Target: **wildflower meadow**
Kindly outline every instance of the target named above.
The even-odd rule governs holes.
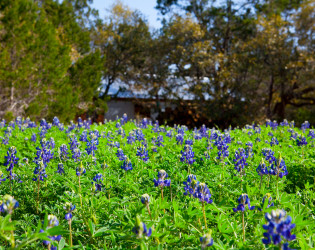
[[[57,117],[49,122],[43,119],[38,123],[19,117],[9,123],[2,119],[0,126],[0,249],[208,249],[315,249],[315,134],[310,123],[306,122],[299,126],[285,120],[281,122],[267,120],[264,124],[253,124],[240,128],[229,128],[222,130],[204,126],[190,130],[184,125],[167,126],[145,119],[139,121],[131,120],[125,115],[115,120],[97,124],[79,118],[76,123],[62,124]]]

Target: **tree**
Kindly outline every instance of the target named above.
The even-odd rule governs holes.
[[[138,82],[140,78],[140,73],[145,61],[145,53],[148,41],[150,41],[150,34],[148,26],[146,22],[138,11],[133,11],[119,2],[112,7],[110,14],[104,21],[98,20],[93,40],[96,48],[99,48],[104,59],[103,72],[102,79],[104,83],[102,98],[104,98],[109,94],[109,90],[115,82],[120,82],[120,87],[128,88],[129,84]]]

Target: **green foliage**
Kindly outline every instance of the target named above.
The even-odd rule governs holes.
[[[46,167],[47,178],[40,183],[39,196],[39,213],[36,212],[38,183],[32,180],[36,164],[33,160],[37,151],[36,147],[41,147],[38,128],[28,128],[22,119],[20,129],[17,124],[9,137],[9,145],[1,144],[0,157],[1,170],[6,173],[5,156],[10,146],[16,146],[19,160],[13,171],[23,182],[12,180],[12,192],[8,180],[1,182],[0,195],[9,194],[21,203],[11,216],[0,216],[0,245],[8,247],[12,244],[12,230],[17,249],[42,249],[42,240],[48,240],[47,236],[62,235],[58,248],[69,248],[69,222],[64,219],[66,212],[63,208],[66,202],[76,205],[72,220],[73,247],[91,249],[128,249],[132,248],[153,249],[198,249],[200,245],[199,238],[207,232],[203,219],[202,205],[198,199],[184,195],[184,183],[189,173],[197,176],[197,180],[206,183],[212,195],[213,203],[205,205],[207,226],[212,229],[213,249],[275,249],[271,246],[264,247],[261,241],[263,237],[264,214],[274,209],[284,209],[291,217],[296,226],[292,231],[298,238],[290,242],[290,247],[297,249],[312,249],[314,245],[315,226],[313,222],[315,217],[314,168],[314,139],[309,135],[310,129],[303,130],[287,126],[280,126],[276,129],[260,125],[261,133],[256,133],[252,126],[224,131],[231,135],[231,141],[228,145],[229,156],[222,160],[217,159],[218,151],[214,139],[203,138],[195,139],[199,132],[184,129],[184,141],[192,139],[195,162],[189,166],[179,160],[184,146],[176,142],[177,128],[152,125],[141,129],[138,123],[128,122],[117,129],[117,121],[99,125],[93,124],[89,130],[78,126],[67,133],[70,126],[61,131],[55,126],[48,129],[45,138],[54,138],[55,147],[51,148],[54,156]],[[87,172],[78,178],[75,170],[81,163],[73,160],[71,150],[66,159],[60,159],[58,149],[63,144],[69,145],[71,136],[75,135],[79,139],[85,130],[88,134],[97,131],[100,135],[95,156],[82,154],[81,161]],[[256,169],[264,156],[261,151],[265,148],[272,148],[277,159],[281,153],[287,167],[288,175],[279,179],[279,196],[277,200],[276,176],[263,176],[262,183]],[[255,210],[245,212],[245,225],[246,242],[242,241],[242,224],[240,214],[232,211],[237,205],[237,198],[243,193],[247,193]],[[132,144],[126,143],[129,133],[138,129],[143,131],[148,152],[149,160],[145,163],[136,154],[137,148],[143,144],[137,140]],[[234,167],[235,152],[242,147],[252,153],[246,160],[248,164],[244,169],[246,174],[241,179]],[[153,230],[152,237],[138,239],[132,231],[135,225],[137,215]],[[171,187],[164,187],[164,197],[161,199],[161,188],[154,187],[153,180],[161,168],[167,172],[171,181]],[[119,144],[125,155],[132,161],[133,170],[126,172],[121,169],[122,163],[116,156],[117,150],[115,143]],[[103,175],[103,191],[97,192],[91,183],[95,175],[99,173]],[[47,214],[55,214],[60,222],[59,226],[47,229]],[[308,145],[298,146],[296,140],[291,138],[291,134],[295,132],[306,137]],[[152,221],[146,207],[139,200],[144,193],[149,194]],[[157,153],[151,149],[158,134],[164,137],[163,146],[157,148]],[[274,207],[267,208],[268,202],[262,203],[262,198],[269,192],[274,202]],[[206,134],[214,136],[222,134],[220,130],[209,129]],[[58,163],[63,163],[65,174],[56,173]],[[278,139],[279,144],[270,146],[271,134]],[[87,142],[81,141],[79,147],[82,153],[86,151]],[[0,127],[0,136],[5,137],[6,127]],[[38,138],[36,142],[30,140],[32,133],[36,133]],[[172,129],[172,137],[165,136]],[[253,142],[252,148],[247,146],[247,142]],[[122,137],[121,130],[127,135]],[[28,162],[22,159],[28,157]]]

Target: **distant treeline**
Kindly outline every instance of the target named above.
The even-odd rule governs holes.
[[[254,121],[288,118],[297,122],[307,120],[315,124],[315,65],[314,60],[315,6],[313,1],[292,0],[252,1],[169,0],[157,0],[157,9],[162,13],[162,29],[151,29],[142,13],[131,10],[118,1],[111,9],[105,18],[100,18],[97,11],[91,8],[92,0],[1,0],[0,5],[0,118],[5,118],[9,120],[18,115],[29,116],[33,119],[58,117],[63,121],[68,121],[83,113],[96,117],[106,111],[110,90],[116,89],[117,94],[136,91],[156,100],[156,112],[160,111],[159,100],[169,100],[173,103],[178,103],[178,117],[189,119],[193,124],[206,123],[222,126],[239,125]],[[168,121],[168,114],[163,113],[160,117]],[[190,104],[179,108],[182,102]]]

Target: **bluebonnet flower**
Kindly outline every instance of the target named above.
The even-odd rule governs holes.
[[[59,152],[59,158],[60,156],[61,160],[66,160],[68,157],[68,150],[67,145],[63,144],[62,144],[59,149],[58,154]]]
[[[234,213],[235,212],[239,211],[244,212],[245,210],[245,205],[248,205],[248,209],[251,210],[252,210],[256,207],[254,206],[250,206],[250,200],[247,194],[242,194],[238,199],[239,206],[238,204],[237,208],[233,208]]]
[[[200,201],[200,202],[204,203],[205,202],[210,204],[214,201],[211,199],[211,195],[209,189],[205,183],[199,183],[196,190],[194,194],[194,197],[199,199]]]
[[[263,160],[262,160],[258,167],[256,168],[256,172],[257,172],[259,176],[266,175],[270,174],[269,173],[269,171],[266,165]]]
[[[213,239],[211,235],[212,235],[212,231],[210,229],[209,233],[206,234],[201,237],[200,238],[201,245],[201,249],[204,249],[213,245]]]
[[[220,135],[220,136],[217,137],[215,142],[214,143],[218,150],[218,154],[217,159],[225,158],[229,156],[229,152],[228,150],[229,146],[227,145],[230,141],[230,138],[227,138]]]
[[[193,140],[188,139],[186,140],[185,141],[185,145],[188,145],[192,146],[193,144]]]
[[[145,146],[141,146],[137,148],[137,152],[136,155],[140,157],[140,159],[144,161],[145,162],[147,162],[149,158],[148,155],[148,151]]]
[[[206,159],[210,159],[210,155],[208,151],[206,151],[205,150],[204,155]]]
[[[57,250],[57,247],[53,245],[50,244],[55,241],[58,242],[61,240],[61,235],[56,235],[54,236],[46,236],[51,240],[44,240],[43,243],[46,246],[50,249],[53,250]],[[55,226],[58,226],[59,224],[59,222],[56,216],[54,215],[48,215],[48,225],[46,229],[49,229]],[[40,232],[44,232],[45,231],[41,229]]]
[[[46,167],[44,162],[42,161],[38,161],[36,162],[37,166],[35,168],[34,172],[35,178],[34,176],[33,181],[38,181],[36,180],[45,181],[43,180],[48,177],[47,176],[45,169]]]
[[[135,132],[136,136],[136,140],[140,141],[144,141],[144,136],[143,132],[139,127]]]
[[[277,159],[273,162],[269,171],[270,174],[272,175],[276,175],[280,177],[281,179],[284,176],[288,175],[288,172],[285,163],[284,159],[281,158],[281,156],[279,156],[279,159]]]
[[[147,194],[143,194],[141,197],[141,203],[145,205],[148,205],[150,202],[150,196]]]
[[[58,163],[58,167],[56,173],[59,173],[61,175],[65,173],[64,168],[62,163]]]
[[[307,135],[313,139],[315,139],[315,134],[313,129],[311,129],[310,131],[309,129],[309,134]]]
[[[40,124],[40,126],[45,128],[49,125],[48,124],[45,119],[41,119]]]
[[[256,134],[260,134],[261,132],[261,128],[262,127],[259,126],[255,127],[255,132]]]
[[[12,135],[12,131],[11,127],[7,127],[5,131],[4,132],[5,135],[9,137]]]
[[[247,157],[243,148],[239,148],[238,151],[235,152],[235,158],[233,159],[234,163],[234,169],[238,171],[241,174],[239,175],[243,175],[245,174],[244,167],[249,165],[248,164],[246,161]]]
[[[246,149],[245,148],[247,158],[250,157],[254,156],[253,155],[252,152],[253,148],[252,150],[253,146],[253,143],[251,142],[247,142],[246,145],[247,146]]]
[[[202,137],[208,137],[208,131],[207,127],[203,124],[201,128],[199,129],[199,133],[200,133]]]
[[[19,158],[16,157],[16,152],[17,154],[16,147],[12,146],[12,148],[11,146],[7,152],[7,156],[5,156],[6,162],[5,161],[4,166],[8,166],[8,168],[6,169],[9,173],[9,178],[11,179],[12,177],[14,165],[18,163]]]
[[[194,133],[194,138],[195,140],[199,140],[202,139],[202,135],[198,132],[196,133]]]
[[[0,171],[0,184],[5,181],[6,181],[6,178],[3,178],[4,175],[2,171]]]
[[[268,223],[267,225],[263,225],[263,229],[267,231],[263,234],[264,238],[262,239],[262,243],[266,245],[273,243],[274,245],[278,245],[281,246],[282,240],[291,241],[297,238],[296,237],[293,233],[292,235],[291,231],[294,227],[295,229],[295,224],[291,224],[292,218],[289,216],[285,217],[287,213],[283,210],[278,209],[272,211],[271,214],[267,213],[265,215],[265,219],[266,219]],[[282,245],[282,249],[290,249],[287,242]]]
[[[76,206],[69,202],[66,202],[64,207],[63,207],[66,212],[67,212],[65,216],[65,219],[69,221],[70,220],[71,220],[73,216],[72,213],[75,210]]]
[[[280,126],[289,126],[289,124],[287,120],[285,119],[284,118],[283,122],[280,122]]]
[[[58,118],[56,117],[54,117],[53,120],[53,126],[58,126],[60,122]]]
[[[94,176],[96,177],[94,177],[92,182],[91,182],[93,186],[93,190],[95,190],[95,192],[102,191],[102,187],[105,185],[101,182],[103,181],[103,177],[102,174],[99,173]]]
[[[126,124],[128,120],[128,117],[126,113],[124,113],[121,119],[122,124]]]
[[[171,129],[167,131],[166,134],[167,137],[172,138],[173,134],[173,130]]]
[[[298,133],[293,131],[291,133],[290,139],[292,140],[296,140],[298,136]]]
[[[278,126],[278,125],[277,121],[274,120],[273,122],[269,120],[267,120],[266,123],[266,127],[270,126],[273,130],[276,130]]]
[[[176,138],[177,144],[183,144],[184,137],[183,134],[180,133],[176,135]]]
[[[155,146],[151,146],[151,148],[153,152],[157,152],[157,147]]]
[[[279,143],[276,137],[272,137],[270,142],[270,146],[276,145],[280,144]]]
[[[47,131],[45,128],[42,127],[38,129],[40,129],[39,135],[41,139],[45,138]]]
[[[127,143],[129,144],[133,144],[135,141],[135,133],[133,131],[129,132],[129,135],[127,137]]]
[[[75,134],[71,134],[69,137],[70,139],[70,143],[69,141],[70,146],[70,150],[72,151],[79,146],[79,141],[78,143],[77,138]]]
[[[93,133],[91,133],[90,136],[90,141],[87,142],[87,145],[86,150],[89,156],[90,155],[95,156],[95,153],[94,153],[97,149],[97,145],[99,144],[97,134]]]
[[[80,136],[79,140],[83,142],[88,142],[87,136],[87,132],[85,129]]]
[[[270,149],[264,149],[263,148],[262,153],[265,157],[265,160],[269,162],[271,165],[276,159],[274,156],[274,152]]]
[[[13,198],[13,197],[9,195],[5,195],[2,200],[1,204],[0,205],[0,212],[4,212],[8,214],[12,214],[15,209],[19,207],[19,202]]]
[[[184,195],[188,195],[190,196],[194,195],[196,191],[199,184],[200,183],[196,180],[196,176],[191,174],[188,177],[186,182],[183,182],[184,186],[185,184],[184,191],[185,189]]]
[[[73,152],[72,157],[74,160],[75,161],[80,161],[81,153],[80,149],[79,148],[75,148],[75,150],[74,148],[72,154]]]
[[[1,137],[0,137],[2,140],[2,144],[7,145],[9,144],[9,137],[7,136],[3,137],[5,138]]]
[[[273,137],[273,133],[272,132],[268,132],[268,136]]]
[[[187,163],[188,164],[193,164],[195,161],[194,156],[194,152],[192,151],[192,147],[189,145],[185,145],[184,148],[185,149],[181,151],[182,156],[180,157],[180,161],[183,162]]]
[[[158,135],[155,141],[155,145],[159,147],[162,147],[160,146],[164,147],[163,143],[164,141],[163,136],[162,135]]]
[[[304,136],[300,136],[297,140],[297,144],[298,146],[302,146],[307,145],[307,142],[305,137]]]
[[[116,132],[118,133],[116,134],[121,136],[121,138],[123,138],[125,137],[125,133],[124,129],[120,127]]]
[[[132,167],[132,164],[130,160],[126,157],[125,156],[123,163],[124,164],[120,167],[126,171],[134,169]]]
[[[120,126],[122,125],[118,122],[117,122],[115,127],[118,128],[122,127]]]
[[[135,226],[132,230],[136,235],[139,239],[144,237],[145,236],[150,237],[152,233],[152,229],[150,228],[148,229],[145,223],[141,222],[141,220],[139,216],[136,217],[136,222]]]
[[[256,142],[261,142],[261,140],[258,136],[256,139]]]
[[[119,147],[116,153],[116,155],[120,161],[122,161],[126,158],[125,157],[123,150],[120,148]]]
[[[148,122],[147,118],[144,118],[141,122],[140,127],[143,128],[147,128],[148,124]]]
[[[310,128],[310,123],[307,121],[305,121],[301,126],[301,128],[304,132],[305,130]]]
[[[266,208],[268,208],[275,205],[274,204],[272,201],[272,197],[270,193],[268,193],[263,197],[261,205],[261,208],[258,208],[259,211],[262,211],[266,200],[267,200],[267,204]]]
[[[53,158],[53,154],[50,149],[47,148],[47,142],[46,144],[44,139],[42,142],[42,148],[38,147],[36,147],[37,150],[35,160],[34,158],[35,163],[39,162],[41,159],[44,162],[45,166],[46,166],[49,161]]]
[[[86,173],[86,170],[83,166],[81,161],[79,168],[78,166],[76,169],[76,175],[79,176],[80,176]]]
[[[165,179],[169,176],[168,175],[165,170],[159,170],[158,174],[158,178],[157,180],[155,179],[153,180],[155,187],[161,187],[161,188],[165,186],[170,186],[171,182],[171,180],[169,179]]]
[[[36,142],[36,134],[34,132],[31,137],[31,141]]]

